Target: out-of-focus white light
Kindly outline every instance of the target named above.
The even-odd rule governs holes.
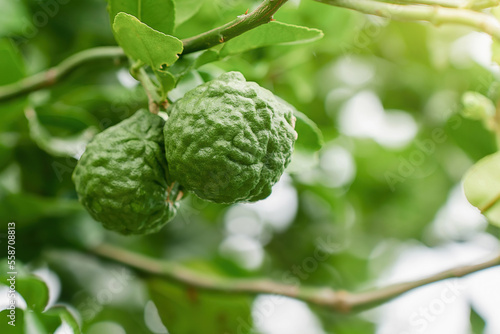
[[[109,321],[102,321],[104,322],[99,322],[92,325],[88,330],[87,334],[100,334],[104,333],[109,334],[126,334],[126,332],[123,328],[122,326],[117,323]]]
[[[361,86],[367,83],[374,78],[375,70],[372,64],[363,60],[360,58],[352,56],[340,58],[336,63],[334,69],[334,73],[335,77],[341,80],[346,84],[350,86]]]
[[[46,268],[40,268],[33,271],[33,274],[37,276],[43,280],[46,284],[48,288],[49,292],[49,300],[46,309],[52,307],[59,298],[61,288],[61,284],[57,275],[45,267]]]
[[[263,228],[263,223],[259,216],[251,209],[242,205],[234,205],[226,212],[225,217],[225,225],[227,230],[229,234],[236,235],[247,235],[245,236],[260,238]]]
[[[478,293],[478,289],[485,289],[484,279],[498,284],[498,274],[496,270],[491,269],[481,272],[482,278],[477,280],[478,274],[469,276],[465,279],[454,279],[436,282],[411,291],[378,308],[379,315],[377,333],[381,334],[390,333],[412,333],[440,334],[444,333],[465,334],[470,333],[469,314],[469,301],[473,299],[474,305],[483,305],[476,309],[485,320],[489,326],[496,326],[498,309],[500,309],[500,298],[493,297],[486,292]],[[389,270],[385,270],[379,281],[380,286],[408,281],[413,281],[457,266],[476,263],[498,252],[500,245],[497,239],[488,234],[480,234],[468,242],[458,243],[451,243],[440,247],[430,248],[413,244],[394,251],[400,254],[398,259]],[[494,327],[490,333],[500,333],[500,327]],[[484,307],[491,311],[484,311]]]
[[[133,88],[135,87],[140,83],[132,77],[129,71],[125,69],[122,69],[117,72],[117,78],[121,85],[128,88]]]
[[[0,285],[0,311],[2,311],[8,308],[10,304],[9,287],[5,285]],[[26,310],[27,306],[27,305],[23,297],[16,291],[15,293],[16,303],[16,308],[23,309],[21,310]],[[8,283],[10,282],[5,282]]]
[[[162,322],[157,309],[156,305],[150,299],[146,304],[144,311],[144,320],[146,325],[150,331],[156,334],[167,334],[169,333],[167,329]]]
[[[465,196],[462,183],[451,189],[446,203],[437,213],[431,225],[431,234],[441,240],[466,240],[471,238],[479,232],[484,231],[487,226],[487,221],[481,214],[478,209],[471,205],[467,200]]]
[[[298,200],[297,191],[291,183],[291,178],[286,174],[284,174],[278,183],[273,187],[271,195],[265,199],[254,203],[242,204],[242,205],[255,211],[264,222],[268,223],[277,231],[283,231],[291,224],[298,210]]]
[[[234,235],[226,238],[221,244],[219,248],[221,254],[225,257],[233,260],[243,267],[250,270],[256,269],[262,264],[264,257],[264,251],[261,244],[253,238],[241,235]]]
[[[338,119],[341,132],[350,136],[364,138],[370,138],[387,147],[402,147],[408,144],[414,138],[417,133],[418,129],[417,125],[412,117],[404,111],[395,110],[385,111],[378,96],[374,93],[370,91],[362,91],[354,96],[342,106]]]
[[[450,60],[453,65],[459,68],[466,68],[471,67],[474,63],[478,64],[494,73],[499,74],[500,72],[499,66],[492,61],[492,47],[493,41],[491,36],[482,32],[472,32],[456,40],[452,45],[450,49]]]
[[[314,315],[306,304],[300,301],[286,297],[280,296],[260,295],[254,301],[252,309],[252,315],[255,329],[260,333],[267,334],[325,334],[321,324],[317,317]]]
[[[319,164],[320,168],[324,171],[326,178],[323,179],[327,186],[334,187],[341,187],[351,182],[355,176],[356,168],[354,160],[349,151],[340,146],[333,146],[328,148],[321,154]]]

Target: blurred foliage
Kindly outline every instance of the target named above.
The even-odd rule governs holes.
[[[461,113],[461,95],[470,91],[495,100],[495,79],[490,70],[465,55],[460,58],[453,51],[454,41],[471,31],[464,28],[435,28],[422,24],[389,22],[310,1],[291,1],[275,14],[276,21],[322,30],[325,37],[308,44],[267,46],[233,56],[226,50],[222,59],[206,52],[206,59],[194,66],[187,56],[178,62],[179,86],[168,96],[173,100],[182,96],[183,92],[226,71],[239,70],[248,78],[271,90],[315,122],[323,132],[325,144],[316,157],[319,162],[304,172],[291,174],[292,195],[297,198],[297,212],[286,227],[271,224],[266,217],[251,218],[263,222],[263,229],[256,238],[263,251],[262,263],[252,267],[222,251],[228,233],[228,216],[234,208],[204,202],[190,195],[176,219],[157,234],[141,237],[123,237],[103,230],[78,203],[70,175],[85,144],[74,139],[89,129],[102,130],[124,119],[148,103],[145,94],[129,75],[126,68],[113,66],[104,61],[77,71],[61,84],[0,105],[0,192],[1,246],[6,246],[7,221],[16,221],[17,259],[28,265],[25,278],[19,278],[19,292],[27,302],[27,309],[18,313],[18,322],[28,321],[51,333],[64,322],[72,326],[75,321],[66,308],[46,310],[47,301],[32,304],[32,298],[46,298],[46,285],[28,272],[44,265],[56,273],[61,285],[60,301],[76,309],[84,332],[91,332],[105,321],[117,322],[127,333],[151,333],[154,321],[161,321],[173,333],[236,333],[239,325],[250,328],[252,298],[244,295],[230,296],[210,293],[130,272],[119,290],[113,291],[109,282],[126,269],[89,255],[85,248],[104,240],[154,257],[174,260],[201,271],[231,277],[268,277],[291,284],[323,285],[356,291],[369,286],[384,267],[374,269],[370,261],[389,264],[398,243],[411,239],[433,247],[437,241],[427,237],[430,223],[466,170],[475,162],[496,151],[496,140],[480,120],[466,119]],[[0,85],[8,84],[52,66],[76,52],[97,46],[115,45],[105,0],[37,1],[0,1],[0,8],[6,19],[0,20]],[[374,91],[385,110],[401,110],[417,124],[416,136],[408,144],[392,147],[372,139],[347,135],[340,125],[339,118],[345,103],[362,91]],[[241,0],[187,1],[180,1],[174,35],[180,39],[192,36],[223,24],[257,5],[259,1]],[[372,333],[376,325],[365,317],[333,315],[329,310],[311,306],[327,333]],[[352,176],[338,182],[332,152],[339,149],[352,159]],[[303,267],[319,247],[325,247],[329,256],[318,263],[315,270],[294,274],[294,266]],[[146,321],[144,313],[152,299],[160,319]],[[421,162],[401,173],[416,151],[423,157]],[[480,333],[481,319],[472,311],[471,316],[475,333]],[[427,151],[417,144],[432,140],[432,149]],[[374,249],[384,244],[390,249],[374,255]],[[442,130],[441,141],[433,140],[436,129]],[[64,145],[64,150],[56,149],[54,140]]]

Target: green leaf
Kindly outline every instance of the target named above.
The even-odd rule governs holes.
[[[234,333],[237,328],[241,328],[243,322],[245,323],[248,331],[252,326],[250,312],[252,299],[248,296],[244,295],[227,295],[199,290],[183,286],[175,285],[161,279],[152,279],[148,281],[149,293],[158,310],[161,320],[171,333]],[[197,320],[193,321],[190,317],[185,316],[189,314],[196,314]]]
[[[48,287],[45,282],[38,278],[33,276],[27,276],[25,277],[17,277],[16,282],[16,289],[26,302],[28,309],[38,312],[43,312],[48,304],[49,298],[49,291]]]
[[[15,221],[19,227],[34,223],[45,217],[58,217],[73,213],[82,211],[82,207],[77,200],[61,199],[49,197],[45,197],[37,195],[24,193],[8,193],[0,187],[0,216],[10,221]]]
[[[23,60],[20,52],[9,39],[0,39],[0,86],[16,82],[25,76],[25,69]],[[11,129],[11,124],[18,120],[22,117],[22,111],[26,103],[26,98],[18,99],[0,105],[0,133],[5,129]]]
[[[180,25],[195,15],[200,9],[204,3],[204,0],[182,0],[176,2],[176,26]]]
[[[178,54],[182,53],[183,49],[182,41],[174,37],[155,30],[140,21],[134,16],[121,12],[116,15],[113,27],[119,45],[124,49],[125,53],[136,60],[139,60],[148,65],[154,70],[160,71],[164,70],[169,66],[176,62],[178,58]]]
[[[0,37],[7,36],[18,35],[26,32],[25,30],[29,27],[28,32],[32,33],[32,29],[36,29],[31,22],[27,11],[23,2],[19,1],[0,1],[0,11],[2,14],[2,18],[0,21]]]
[[[460,115],[451,116],[445,127],[446,133],[474,162],[488,155],[497,151],[495,136],[492,132],[486,130],[484,126],[483,122],[466,118]]]
[[[500,152],[497,152],[482,159],[469,169],[469,170],[464,177],[464,188],[465,194],[469,202],[480,210],[488,219],[491,223],[500,226]]]
[[[194,66],[194,68],[198,68],[208,63],[216,61],[220,59],[220,55],[218,51],[212,50],[208,49],[210,50],[206,50],[197,57]]]
[[[175,20],[175,6],[173,0],[109,0],[109,5],[108,9],[110,16],[110,22],[114,22],[116,15],[121,12],[127,13],[134,16],[152,28],[168,35],[172,34],[174,30]]]
[[[462,101],[463,105],[462,114],[466,117],[473,119],[486,121],[495,115],[496,111],[495,106],[491,100],[485,96],[477,92],[470,91],[465,93],[462,97]]]
[[[470,325],[471,323],[472,334],[483,334],[486,326],[486,323],[484,319],[476,312],[474,308],[471,307],[470,312]]]
[[[176,79],[173,74],[167,71],[155,71],[156,78],[157,78],[161,86],[160,91],[160,95],[163,101],[167,98],[168,92],[175,88],[176,83]]]
[[[98,129],[94,127],[90,127],[74,135],[63,137],[56,137],[51,135],[45,127],[39,120],[36,111],[32,109],[27,109],[25,113],[27,119],[31,137],[39,147],[51,155],[65,157],[77,157],[83,152],[86,145],[98,131]]]
[[[3,319],[0,322],[0,333],[19,334],[25,334],[24,310],[19,308],[15,308],[15,318],[9,318],[10,310],[6,309],[0,312],[0,319]],[[12,323],[16,325],[14,326],[8,323],[12,321],[15,319],[16,320]]]
[[[295,109],[295,107],[284,100],[278,97],[281,102],[289,106],[293,111],[295,118],[296,116],[295,129],[298,135],[297,139],[295,143],[291,162],[285,170],[289,173],[300,173],[308,170],[314,167],[319,162],[318,152],[323,145],[324,141],[321,131],[316,124],[303,113]]]
[[[316,124],[304,114],[294,109],[294,115],[296,119],[295,129],[298,134],[298,137],[295,143],[295,147],[307,150],[314,151],[318,151],[322,147],[324,142],[322,134],[320,130]]]
[[[253,49],[278,44],[290,44],[310,42],[323,37],[322,31],[316,29],[293,25],[275,21],[262,25],[226,42],[220,52],[222,57],[247,51]]]
[[[63,305],[55,305],[48,310],[43,314],[50,316],[58,316],[61,320],[61,322],[64,322],[68,324],[75,334],[80,334],[81,332],[80,326],[77,319],[73,313],[67,306]]]

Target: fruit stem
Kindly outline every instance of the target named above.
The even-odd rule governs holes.
[[[148,107],[150,112],[154,114],[158,114],[161,105],[165,104],[164,103],[157,91],[157,87],[151,79],[144,68],[144,63],[138,59],[130,68],[130,72],[133,77],[141,83],[145,91],[148,98]]]

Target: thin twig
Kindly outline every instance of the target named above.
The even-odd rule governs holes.
[[[0,87],[0,101],[5,101],[13,99],[47,87],[51,87],[65,78],[77,69],[89,63],[102,60],[113,60],[117,63],[120,63],[127,58],[120,47],[97,47],[80,52],[73,55],[64,60],[60,64],[45,71],[26,78],[14,83]]]
[[[120,47],[100,47],[86,50],[71,56],[56,66],[45,71],[26,78],[12,84],[0,86],[0,101],[7,101],[30,93],[41,89],[50,87],[58,83],[65,78],[76,69],[91,62],[98,60],[111,58],[117,60],[125,60],[126,56]],[[184,46],[184,50],[182,54],[187,54],[212,47],[225,42],[239,35],[260,25],[267,23],[271,20],[273,15],[287,0],[265,0],[255,10],[250,13],[242,15],[230,22],[222,26],[196,36],[182,40]]]
[[[500,255],[490,260],[474,265],[464,266],[442,272],[426,278],[414,281],[391,285],[376,290],[359,293],[352,293],[340,290],[336,291],[328,287],[309,287],[285,284],[265,279],[234,279],[211,276],[189,269],[178,263],[155,259],[107,244],[102,244],[90,250],[94,253],[134,268],[143,272],[160,276],[190,286],[207,290],[229,293],[268,294],[276,294],[296,298],[314,304],[328,307],[337,312],[348,313],[371,308],[403,294],[408,291],[428,284],[446,279],[460,277],[489,268],[500,265]]]
[[[500,41],[500,23],[494,16],[480,12],[467,9],[453,8],[447,8],[438,6],[422,5],[405,5],[382,2],[371,0],[314,0],[316,1],[334,6],[346,8],[358,11],[364,13],[378,16],[398,21],[421,21],[428,22],[437,26],[444,24],[459,24],[471,27],[484,32],[490,35],[498,41]]]
[[[495,7],[500,5],[500,0],[403,0],[389,1],[381,0],[385,2],[397,3],[414,4],[418,4],[447,7],[452,8],[462,8],[478,10]]]
[[[270,22],[273,16],[280,7],[288,1],[286,0],[265,0],[255,10],[247,14],[243,14],[239,16],[234,20],[222,26],[193,37],[183,40],[184,48],[184,54],[206,49],[225,42],[239,35],[260,25]]]

